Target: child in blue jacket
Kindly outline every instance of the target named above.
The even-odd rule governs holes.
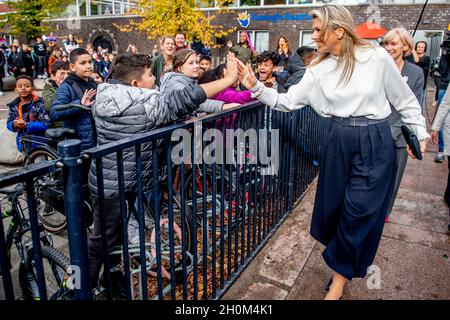
[[[23,135],[43,135],[50,125],[50,121],[45,109],[43,99],[36,96],[33,92],[33,81],[31,77],[25,75],[17,76],[15,90],[18,96],[15,100],[8,104],[9,110],[7,125],[8,131],[17,132],[17,136],[16,141],[18,150],[22,152],[22,145],[19,138]]]

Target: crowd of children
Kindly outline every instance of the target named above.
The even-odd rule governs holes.
[[[286,81],[290,78],[289,70],[303,69],[312,58],[306,59],[302,52],[315,53],[314,49],[302,49],[297,59],[289,52],[284,58],[283,67],[279,68],[280,53],[266,51],[257,55],[242,38],[238,47],[230,48],[224,63],[214,67],[212,56],[199,53],[186,45],[184,35],[178,33],[176,37],[165,37],[161,39],[159,52],[152,60],[149,55],[139,54],[134,46],[130,46],[128,52],[114,57],[100,48],[95,52],[90,44],[87,48],[79,48],[71,35],[61,49],[53,46],[51,58],[46,60],[46,43],[39,37],[31,53],[28,45],[23,45],[20,50],[14,44],[8,57],[12,71],[16,77],[16,92],[18,96],[9,106],[8,129],[17,133],[17,148],[21,151],[20,137],[25,134],[44,135],[46,128],[62,126],[74,130],[84,149],[130,137],[139,133],[144,133],[176,121],[183,120],[200,113],[214,113],[253,101],[250,91],[241,89],[238,79],[237,58],[250,63],[255,61],[258,77],[266,86],[284,90]],[[109,249],[120,243],[119,220],[119,193],[117,180],[115,153],[103,158],[105,205],[108,214],[106,223]],[[88,178],[94,212],[94,232],[89,241],[90,276],[91,288],[97,287],[99,273],[102,263],[102,252],[97,193],[96,168],[93,162]],[[135,152],[127,151],[123,154],[126,192],[136,192]],[[142,148],[142,163],[145,186],[151,186],[151,169],[152,147],[150,143]],[[42,98],[37,97],[33,90],[33,77],[46,78]],[[76,107],[58,111],[58,105],[76,104],[91,107],[90,111]],[[36,60],[39,66],[34,68]],[[145,192],[152,192],[147,187]]]
[[[59,61],[68,62],[70,52],[80,46],[72,34],[60,38],[60,46],[57,46],[58,38],[52,33],[48,36],[38,36],[35,40],[33,45],[22,43],[16,38],[12,44],[1,43],[0,52],[0,95],[2,95],[2,78],[11,75],[16,78],[21,75],[27,75],[34,79],[47,79],[51,77],[53,64]],[[111,67],[115,54],[100,46],[95,50],[91,44],[86,47],[93,59],[93,70],[98,78],[102,78],[102,81],[106,80],[111,71]]]

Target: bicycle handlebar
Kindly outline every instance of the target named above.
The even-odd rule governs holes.
[[[52,108],[56,111],[62,111],[67,110],[73,108],[77,108],[88,111],[89,111],[93,110],[89,107],[84,106],[80,104],[70,103],[68,104],[64,104],[55,106]]]

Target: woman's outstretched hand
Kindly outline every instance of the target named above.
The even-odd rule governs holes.
[[[246,89],[250,89],[254,87],[256,84],[257,79],[254,73],[250,64],[246,65],[242,62],[240,60],[236,59],[239,74],[238,75],[238,79],[241,83]]]

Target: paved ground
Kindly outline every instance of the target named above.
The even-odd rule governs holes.
[[[355,280],[348,284],[344,292],[343,299],[347,300],[362,299],[450,299],[450,237],[446,233],[449,216],[449,210],[442,198],[445,188],[447,176],[447,162],[439,164],[432,162],[438,148],[430,146],[424,161],[409,160],[390,221],[385,226],[382,239],[374,263],[379,271],[380,279],[379,287],[373,272],[364,279]],[[323,261],[321,254],[324,248],[309,235],[310,222],[316,186],[315,181],[309,189],[304,199],[275,234],[225,295],[223,299],[247,299],[251,300],[268,299],[292,300],[313,299],[323,299],[326,293],[325,286],[331,275],[330,270]],[[430,110],[429,115],[433,116],[434,112]]]

